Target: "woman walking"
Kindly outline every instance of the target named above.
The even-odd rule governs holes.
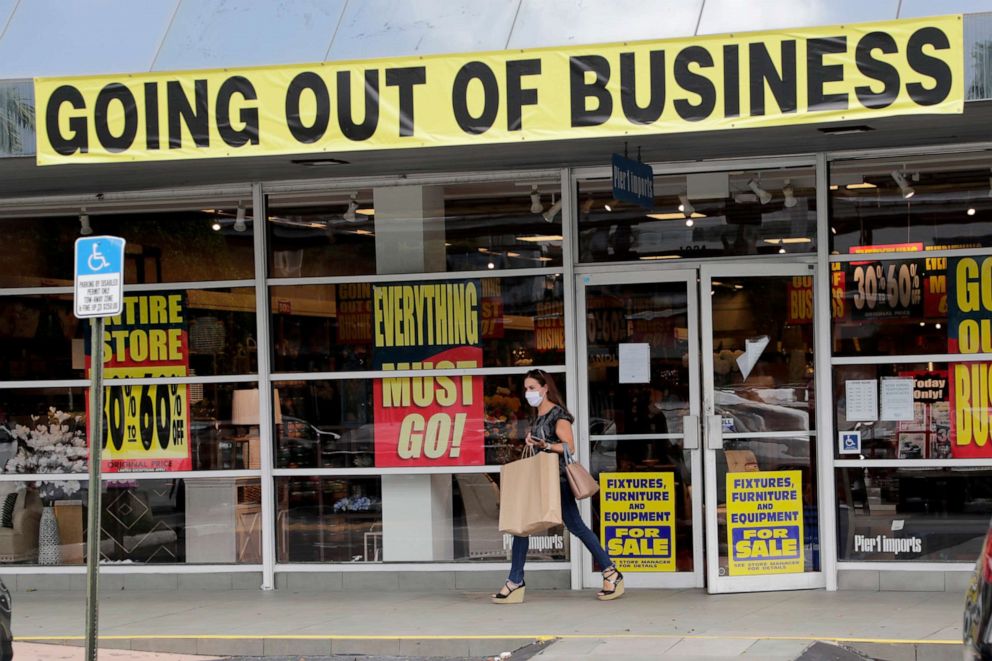
[[[597,593],[597,598],[604,601],[615,599],[624,593],[623,576],[616,567],[593,533],[582,520],[575,500],[564,474],[564,445],[567,444],[569,452],[574,454],[575,449],[572,430],[573,416],[565,409],[552,376],[541,370],[530,370],[524,380],[524,393],[527,401],[536,411],[536,417],[525,439],[528,446],[559,455],[561,503],[561,511],[563,523],[571,533],[580,539],[603,569],[603,589]],[[524,566],[529,547],[529,537],[514,536],[512,546],[511,569],[507,580],[499,592],[490,596],[495,604],[522,603],[525,595]]]

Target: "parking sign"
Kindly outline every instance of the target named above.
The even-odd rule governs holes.
[[[87,318],[117,316],[121,314],[123,305],[123,273],[125,240],[118,237],[104,236],[80,237],[75,243],[74,290],[74,313],[77,318]]]

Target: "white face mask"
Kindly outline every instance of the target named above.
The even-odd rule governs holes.
[[[528,391],[525,393],[525,397],[528,403],[533,407],[537,407],[543,402],[544,398],[540,392],[536,391]]]

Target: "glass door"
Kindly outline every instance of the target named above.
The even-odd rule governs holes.
[[[814,588],[826,585],[820,565],[818,516],[814,384],[813,270],[809,264],[788,265],[702,266],[700,277],[702,338],[703,406],[705,446],[707,554],[707,588],[710,593]]]
[[[633,587],[703,587],[703,545],[700,491],[701,465],[699,454],[699,384],[697,280],[696,271],[649,272],[578,275],[579,402],[576,425],[580,458],[602,485],[598,495],[580,502],[584,517]],[[583,585],[601,587],[601,576],[588,551],[582,549]]]

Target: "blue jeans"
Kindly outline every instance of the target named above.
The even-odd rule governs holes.
[[[583,522],[575,499],[567,482],[561,482],[561,512],[564,525],[573,535],[579,538],[590,552],[598,565],[605,570],[614,564],[593,533]],[[529,547],[529,537],[514,536],[513,540],[511,558],[511,569],[508,577],[509,581],[515,584],[520,584],[524,582],[524,566]]]

